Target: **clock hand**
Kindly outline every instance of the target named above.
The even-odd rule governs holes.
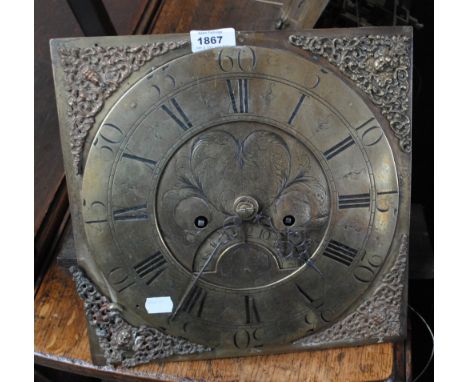
[[[191,291],[214,256],[218,251],[219,248],[233,238],[235,235],[231,236],[227,231],[228,227],[226,226],[226,222],[233,217],[228,217],[225,221],[223,225],[223,229],[220,236],[217,241],[217,243],[212,252],[208,257],[198,273],[192,280],[189,284],[176,308],[170,317],[170,321],[174,319],[180,310]],[[223,238],[226,233],[227,237],[223,242]]]
[[[189,284],[184,293],[180,301],[172,315],[171,314],[170,320],[173,320],[176,316],[180,309],[183,305],[189,294],[199,279],[202,273],[206,268],[209,263],[216,253],[218,249],[222,242],[218,242],[218,243],[212,252],[203,265],[201,269],[198,273],[192,280]]]
[[[290,253],[286,256],[282,252],[280,248],[288,248],[288,235],[292,232],[288,227],[286,230],[286,240],[285,244],[281,239],[283,232],[275,228],[275,227],[270,216],[267,216],[260,212],[255,217],[253,222],[258,223],[264,226],[276,235],[275,248],[280,256],[288,257],[294,254]],[[312,267],[323,279],[323,274],[317,266],[314,259],[309,258],[304,261],[310,267]],[[301,250],[301,257],[307,254],[310,247],[310,243],[305,240],[300,244]],[[279,245],[284,244],[286,245]]]

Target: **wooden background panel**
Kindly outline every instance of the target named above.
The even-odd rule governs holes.
[[[392,373],[394,352],[392,344],[381,344],[350,348],[341,348],[310,352],[305,352],[276,355],[225,359],[156,363],[140,366],[133,369],[127,369],[93,366],[88,343],[87,326],[81,301],[75,291],[74,284],[69,274],[55,264],[49,271],[36,295],[35,306],[35,359],[37,363],[83,374],[122,380],[150,379],[184,381],[188,379],[216,381],[285,381],[289,380],[302,381],[374,381],[387,379]]]
[[[62,154],[60,144],[55,95],[53,84],[49,44],[50,38],[83,36],[81,30],[66,2],[62,0],[36,0],[34,10],[35,25],[34,70],[35,77],[34,92],[34,185],[34,233],[36,234],[45,216],[64,177]]]
[[[118,35],[130,35],[134,33],[135,26],[142,17],[144,12],[147,12],[147,5],[152,1],[146,0],[103,0],[103,3],[114,27]]]
[[[193,29],[213,29],[225,27],[233,27],[237,30],[252,31],[271,30],[275,29],[275,21],[279,18],[280,10],[279,6],[271,5],[251,0],[165,0],[162,4],[157,17],[154,28],[150,32],[154,34],[171,33],[186,33]]]

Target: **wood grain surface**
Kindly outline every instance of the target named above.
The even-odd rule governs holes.
[[[36,295],[35,302],[35,361],[40,364],[85,375],[120,381],[151,380],[172,381],[202,380],[207,381],[374,381],[385,380],[391,376],[393,368],[394,348],[393,344],[383,344],[308,352],[293,353],[277,355],[211,360],[168,362],[160,364],[156,363],[129,369],[96,366],[92,364],[87,331],[87,325],[81,301],[75,291],[71,275],[54,264],[45,277]]]
[[[51,205],[55,195],[64,177],[64,173],[58,126],[55,96],[52,77],[52,67],[50,57],[49,38],[82,36],[81,30],[66,2],[59,0],[35,0],[35,21],[34,26],[35,30],[34,67],[35,74],[34,101],[35,112],[34,119],[34,231],[36,235]]]
[[[167,0],[162,2],[154,27],[151,32],[152,34],[171,33],[186,33],[193,29],[211,29],[232,27],[238,30],[250,31],[275,30],[275,23],[280,14],[280,7],[250,0],[238,0],[234,1],[228,0]]]

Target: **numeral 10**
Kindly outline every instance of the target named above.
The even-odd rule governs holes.
[[[362,124],[356,128],[356,130],[360,136],[361,139],[364,146],[369,147],[375,145],[380,142],[383,136],[383,132],[374,117],[369,119]]]

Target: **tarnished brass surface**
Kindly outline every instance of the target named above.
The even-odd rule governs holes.
[[[387,111],[360,89],[366,67],[360,67],[359,84],[339,66],[335,67],[308,46],[294,47],[284,32],[238,34],[238,47],[220,48],[193,54],[181,43],[187,36],[57,40],[53,53],[65,159],[71,196],[78,261],[106,297],[119,306],[120,313],[132,325],[147,325],[165,333],[213,348],[216,356],[284,350],[292,342],[332,327],[374,293],[400,253],[400,237],[408,232],[410,165],[410,130],[405,130],[406,148],[402,150]],[[107,100],[83,136],[82,174],[76,173],[76,152],[69,151],[69,124],[61,97],[67,78],[60,68],[60,48],[84,49],[96,41],[105,46],[173,41],[181,46],[153,59],[145,56]],[[366,36],[375,33],[411,36],[409,29],[397,28],[302,32],[305,37]],[[396,70],[385,64],[385,54],[392,55],[391,45],[362,60],[368,66],[378,58],[383,64],[375,70],[402,77],[403,60]],[[145,307],[147,298],[169,296],[173,303],[172,313],[148,313]],[[105,75],[74,65],[89,74],[83,81],[99,82]],[[395,305],[399,310],[405,300],[404,281]],[[376,340],[377,334],[371,331],[363,338],[352,337],[358,342]],[[403,53],[410,63],[410,37],[406,37]],[[401,91],[408,107],[411,85]],[[318,343],[310,341],[312,347],[328,345],[326,338]],[[404,331],[404,310],[401,310],[400,334]],[[410,84],[410,68],[406,68],[406,82]]]

